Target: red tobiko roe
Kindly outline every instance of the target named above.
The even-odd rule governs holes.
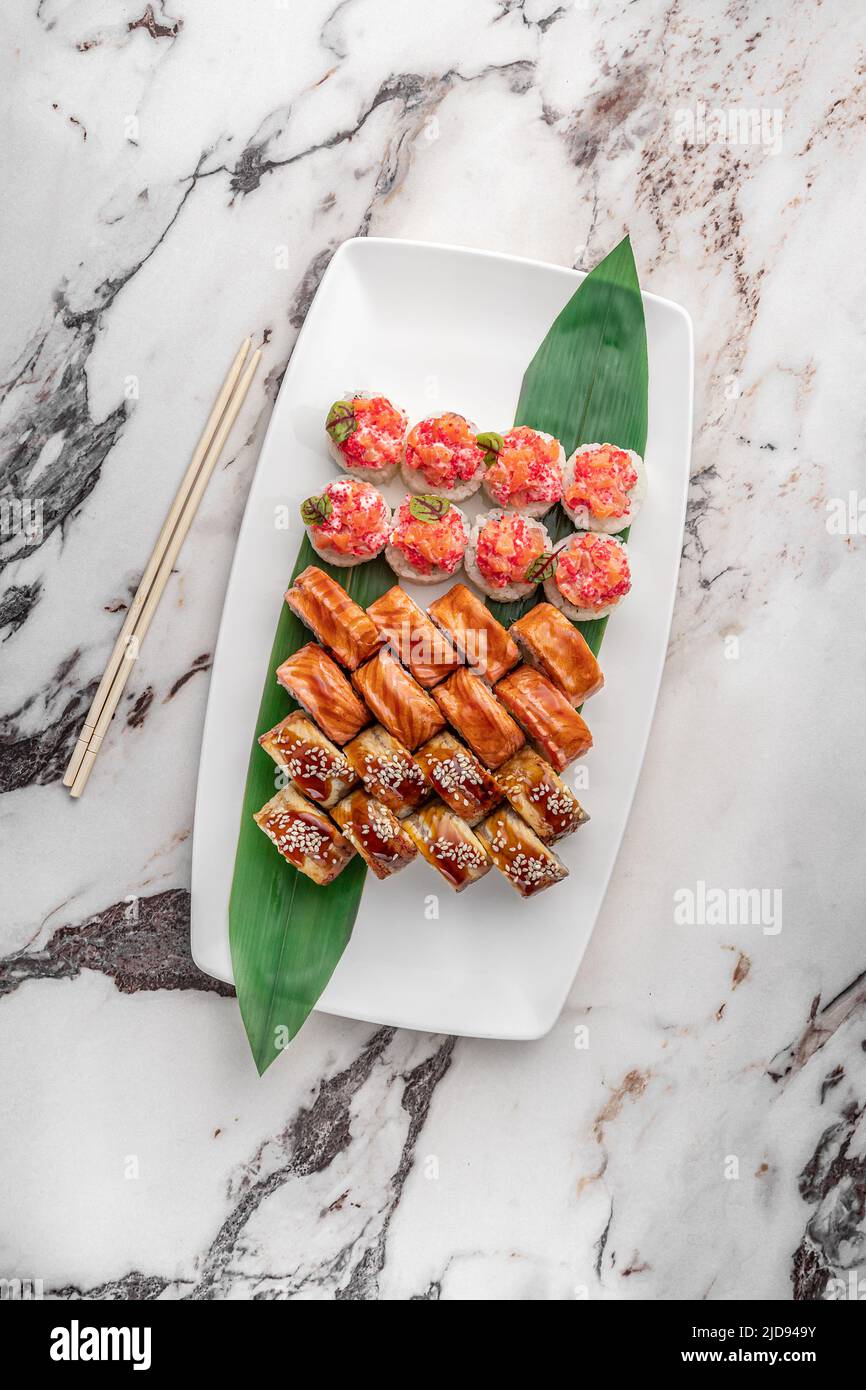
[[[585,533],[578,536],[558,553],[555,578],[558,588],[568,602],[581,609],[601,609],[628,593],[631,585],[629,564],[626,550],[615,538],[599,534]]]
[[[484,460],[484,451],[476,444],[474,435],[464,417],[455,413],[448,412],[439,416],[427,418],[412,428],[406,439],[406,460],[409,467],[422,473],[430,486],[449,488],[471,480]]]
[[[561,469],[559,465],[560,447],[558,441],[545,439],[535,430],[522,426],[514,428],[505,434],[495,462],[487,471],[486,482],[489,491],[501,505],[511,505],[534,502],[548,502],[552,505],[559,500],[562,492]]]
[[[604,519],[623,517],[628,510],[629,501],[628,493],[634,488],[638,480],[637,472],[628,453],[613,446],[603,445],[599,449],[586,453],[578,453],[574,460],[574,480],[565,491],[563,501],[573,510],[586,507],[593,516]]]
[[[330,504],[329,514],[311,527],[318,545],[341,554],[372,556],[380,552],[388,540],[389,509],[382,495],[368,482],[343,477],[329,482],[322,495]]]
[[[412,567],[420,574],[428,574],[438,568],[452,574],[462,559],[467,544],[461,512],[453,505],[442,515],[431,520],[421,520],[412,515],[410,509],[411,499],[405,499],[397,510],[389,544],[400,550]]]
[[[357,467],[367,467],[374,470],[398,463],[401,457],[406,423],[404,414],[383,395],[371,398],[357,397],[352,400],[352,410],[356,427],[338,447],[348,462]]]
[[[491,518],[484,526],[479,535],[476,548],[476,562],[481,575],[492,587],[503,588],[517,582],[525,581],[529,566],[545,552],[545,532],[525,518],[515,513],[506,513],[502,516]]]

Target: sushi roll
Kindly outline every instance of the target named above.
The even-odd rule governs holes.
[[[646,493],[646,472],[642,458],[635,451],[622,449],[607,443],[581,445],[567,460],[564,472],[562,506],[577,529],[610,534],[616,534],[632,524]]]
[[[485,470],[485,452],[476,443],[474,426],[461,415],[450,412],[422,420],[411,428],[406,437],[401,471],[404,482],[411,493],[431,494],[455,501],[463,500],[474,494],[480,486]]]
[[[561,690],[570,703],[577,706],[603,688],[604,676],[593,653],[581,634],[560,609],[543,601],[537,604],[525,615],[511,624],[508,632],[518,646],[525,661],[539,670]]]
[[[331,406],[326,419],[326,429],[329,451],[338,466],[357,477],[376,484],[387,482],[394,476],[401,461],[408,420],[404,412],[383,396],[359,392],[349,393]]]
[[[482,601],[463,584],[458,583],[428,606],[428,614],[438,628],[450,638],[457,651],[475,673],[492,685],[518,663],[520,656],[518,648],[504,627],[496,620]]]
[[[589,751],[592,746],[592,737],[588,726],[562,693],[536,669],[523,665],[508,675],[495,688],[495,695],[523,730],[535,750],[559,772],[576,758]]]
[[[352,678],[355,687],[380,723],[408,749],[413,750],[443,728],[445,722],[435,702],[404,669],[386,649],[381,648],[373,659],[353,673]]]
[[[484,681],[463,667],[433,691],[434,698],[450,724],[459,732],[476,755],[493,771],[516,752],[525,742],[524,736],[518,726]]]
[[[375,625],[382,640],[422,686],[431,688],[460,666],[461,661],[448,639],[400,586],[396,585],[368,606],[367,613]]]
[[[282,770],[298,791],[323,808],[330,808],[353,787],[358,779],[347,757],[301,711],[296,711],[258,738],[259,744]]]
[[[513,511],[496,510],[478,515],[473,526],[464,560],[465,569],[469,577],[488,597],[507,602],[528,596],[545,577],[552,564],[550,536],[542,522]]]
[[[479,821],[502,800],[502,791],[497,781],[472,752],[461,744],[449,731],[443,731],[431,739],[416,752],[416,760],[425,775],[445,804],[471,826]]]
[[[565,454],[562,445],[551,435],[523,426],[512,428],[504,436],[493,433],[477,435],[477,442],[485,449],[487,466],[483,482],[484,490],[494,505],[513,509],[531,517],[541,517],[561,499]]]
[[[382,642],[375,623],[361,607],[352,600],[339,583],[317,567],[310,565],[296,577],[285,596],[286,603],[323,645],[343,666],[353,669],[372,656]]]
[[[301,517],[313,548],[326,562],[338,567],[350,567],[374,558],[381,553],[387,544],[391,521],[390,509],[383,496],[370,484],[350,477],[329,482],[322,494],[307,498],[301,505]]]
[[[279,792],[254,815],[255,821],[272,842],[285,860],[319,885],[325,885],[334,880],[354,856],[354,848],[335,827],[327,815],[304,798],[290,785]]]
[[[498,779],[507,798],[514,810],[521,816],[544,843],[548,844],[576,831],[590,819],[570,789],[554,769],[531,748],[525,746],[499,770]]]
[[[573,622],[588,621],[608,615],[632,588],[627,546],[617,537],[591,532],[577,532],[565,538],[554,549],[555,571],[544,583],[545,594],[549,602],[559,608]]]
[[[440,801],[434,801],[404,822],[404,828],[422,855],[441,875],[457,893],[490,871],[491,863],[481,842],[466,822]]]
[[[401,578],[425,584],[437,583],[447,579],[461,566],[469,537],[469,526],[464,513],[447,499],[427,494],[406,497],[396,510],[384,555],[391,567]]]
[[[476,833],[496,867],[523,898],[527,898],[567,877],[569,871],[555,853],[554,854],[510,807],[502,807],[495,811],[477,827]]]
[[[345,837],[365,861],[377,878],[386,879],[403,868],[415,858],[417,851],[415,843],[404,831],[401,824],[387,807],[359,789],[342,800],[333,808],[331,814]]]
[[[380,725],[374,725],[359,735],[345,747],[345,755],[355,772],[362,779],[366,793],[381,802],[399,818],[413,811],[431,796],[431,788],[421,768],[404,746]]]
[[[309,642],[281,664],[276,673],[277,680],[321,728],[334,743],[341,746],[357,735],[372,720],[369,712],[358,698],[342,671],[320,646]]]

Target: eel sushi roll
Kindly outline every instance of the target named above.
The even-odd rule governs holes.
[[[402,743],[380,725],[374,725],[361,733],[345,747],[345,756],[362,782],[367,793],[378,800],[399,818],[408,815],[430,797],[431,788],[421,768]]]
[[[547,530],[540,520],[502,509],[478,515],[473,525],[464,560],[467,575],[485,594],[494,599],[507,602],[528,596],[542,580],[551,562],[551,541]]]
[[[537,603],[526,615],[511,624],[509,634],[517,644],[525,662],[540,671],[561,690],[571,704],[577,706],[603,688],[604,676],[594,655],[582,635],[560,609],[548,602]]]
[[[645,466],[641,457],[635,451],[622,449],[606,443],[581,445],[570,457],[565,464],[562,506],[577,529],[609,534],[616,534],[632,524],[645,496],[647,485]]]
[[[350,393],[333,404],[328,413],[325,426],[330,454],[339,467],[359,478],[377,484],[389,481],[395,474],[402,458],[404,441],[408,423],[405,413],[382,395],[358,392]]]
[[[495,506],[516,510],[530,517],[540,518],[561,499],[565,456],[563,446],[551,435],[520,425],[501,435],[492,433],[477,435],[477,441],[485,450],[487,467],[483,483],[485,492]]]
[[[336,567],[350,567],[374,558],[381,553],[387,544],[391,521],[390,509],[383,496],[370,484],[350,477],[329,482],[322,494],[308,498],[301,504],[301,517],[314,550],[323,559]]]
[[[463,511],[447,499],[429,493],[406,497],[396,509],[384,556],[398,577],[424,584],[438,583],[451,577],[462,564],[469,537],[469,526]]]
[[[548,844],[574,832],[590,819],[571,790],[547,761],[529,747],[524,747],[499,770],[498,779],[510,804],[544,843]]]
[[[337,803],[330,813],[348,842],[360,854],[377,878],[385,879],[402,869],[415,858],[417,852],[415,842],[404,831],[400,822],[389,809],[359,788]]]
[[[434,801],[407,819],[402,825],[424,858],[433,866],[457,893],[489,872],[491,864],[483,845],[468,824],[440,801]]]
[[[339,749],[300,711],[296,711],[258,738],[259,743],[299,792],[323,808],[331,807],[351,790],[358,780],[355,772],[346,755]]]
[[[496,867],[523,898],[527,898],[567,877],[569,871],[556,854],[544,844],[530,827],[509,806],[499,808],[477,827],[476,833]]]
[[[485,452],[476,444],[475,427],[460,414],[448,412],[424,419],[412,427],[406,437],[401,471],[404,482],[411,493],[431,494],[455,501],[465,500],[479,489],[485,470]]]
[[[631,579],[627,547],[618,537],[592,532],[577,532],[561,541],[554,549],[555,569],[544,585],[545,594],[549,602],[560,609],[572,622],[583,622],[607,616],[631,590]]]
[[[446,730],[436,735],[420,748],[415,755],[417,763],[442,800],[450,809],[470,826],[478,822],[501,802],[503,793],[497,781],[473,753]]]
[[[332,882],[354,856],[353,846],[337,829],[325,813],[306,800],[293,786],[289,785],[277,793],[253,818],[286,861],[321,886]]]

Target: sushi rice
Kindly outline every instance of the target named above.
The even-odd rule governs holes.
[[[563,492],[562,503],[563,509],[578,530],[589,530],[606,534],[617,534],[631,525],[641,506],[647,492],[647,478],[645,466],[641,456],[634,451],[607,444],[592,443],[579,446],[566,462],[563,474]],[[565,496],[574,483],[576,462],[582,457],[596,453],[603,449],[612,449],[627,456],[637,476],[634,486],[630,489],[622,489],[626,502],[625,510],[619,515],[606,517],[597,515],[587,506],[569,506]]]
[[[515,577],[513,582],[500,586],[494,586],[482,573],[477,564],[477,550],[479,541],[486,527],[492,522],[505,521],[510,518],[537,533],[542,544],[541,554],[550,554],[552,547],[550,536],[545,526],[537,519],[517,513],[508,509],[498,508],[477,516],[473,525],[464,559],[465,572],[481,591],[489,597],[502,602],[509,602],[528,596],[536,589],[540,580],[534,581]]]
[[[605,547],[616,548],[622,551],[625,562],[625,571],[629,586],[624,593],[615,597],[608,603],[597,608],[582,608],[569,601],[560,590],[556,573],[544,582],[544,590],[547,600],[558,608],[573,622],[587,622],[607,616],[627,595],[631,587],[628,550],[624,542],[615,536],[602,536],[597,533],[585,531],[573,533],[567,536],[554,547],[554,556],[585,538],[600,541]]]

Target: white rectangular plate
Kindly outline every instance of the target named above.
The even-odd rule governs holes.
[[[356,238],[334,255],[304,324],[279,393],[250,493],[231,572],[213,668],[198,780],[192,872],[192,953],[200,969],[226,982],[232,979],[228,931],[228,903],[249,752],[280,605],[302,536],[298,504],[335,475],[325,449],[324,420],[330,403],[348,390],[374,390],[388,395],[415,420],[444,409],[460,411],[481,428],[502,430],[513,420],[523,372],[553,320],[584,277],[575,271],[506,256],[414,242]],[[609,622],[600,657],[607,685],[584,709],[595,741],[585,765],[590,784],[577,793],[593,819],[557,847],[572,873],[565,882],[529,901],[522,901],[496,871],[456,896],[421,859],[392,879],[379,883],[368,874],[352,939],[317,1007],[331,1014],[444,1033],[519,1039],[538,1038],[554,1025],[589,940],[615,861],[638,779],[663,667],[678,574],[689,471],[692,403],[692,331],[684,309],[648,293],[644,298],[649,354],[648,496],[630,536],[633,591]],[[448,588],[406,586],[423,604]],[[288,507],[291,530],[277,527],[280,507]],[[397,482],[385,489],[392,504],[402,493]]]

